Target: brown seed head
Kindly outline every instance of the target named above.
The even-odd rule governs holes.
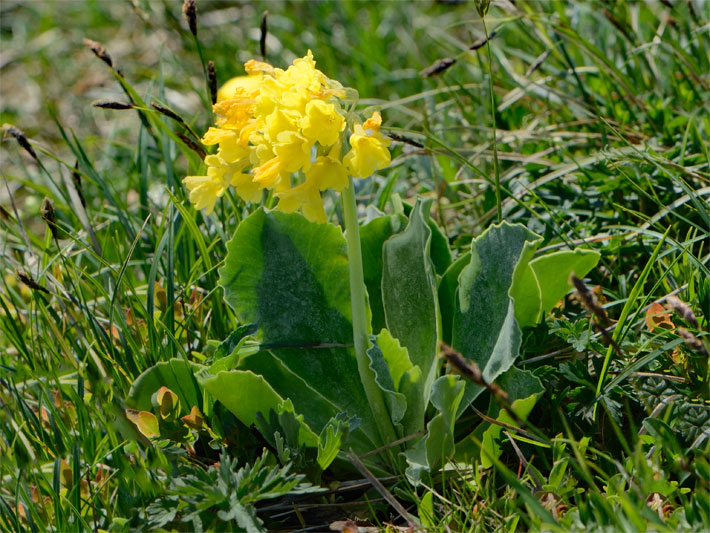
[[[110,56],[107,52],[104,46],[100,43],[96,41],[87,38],[83,38],[83,42],[96,56],[107,64],[111,68],[113,68],[113,62]]]
[[[195,0],[184,0],[183,4],[182,9],[183,14],[188,24],[191,33],[196,37],[197,35],[197,22],[196,7]]]
[[[708,353],[703,344],[701,340],[696,337],[693,333],[682,327],[678,327],[677,330],[679,334],[683,339],[686,345],[690,348],[698,353],[707,357]]]
[[[160,113],[182,124],[186,122],[176,113],[170,109],[164,106],[155,103],[151,103],[151,107]]]
[[[689,324],[695,328],[699,328],[699,325],[696,317],[689,305],[673,295],[666,298],[666,303],[669,310],[672,310],[682,318]]]
[[[489,41],[494,38],[497,34],[497,32],[496,31],[492,31],[488,36],[488,38],[482,38],[477,40],[469,46],[469,50],[476,50],[482,47]]]
[[[208,79],[208,83],[211,101],[213,105],[217,103],[217,76],[214,61],[210,60],[207,65]]]
[[[73,173],[72,171],[72,180],[74,184],[75,188],[83,207],[86,207],[86,202],[82,190],[82,183],[81,176],[79,172],[79,164],[78,160],[76,160]]]
[[[268,11],[264,11],[262,15],[261,23],[260,28],[260,51],[262,58],[262,60],[266,61],[266,40],[268,32],[267,20],[268,16]]]
[[[432,65],[426,68],[419,72],[420,77],[432,77],[437,75],[446,70],[456,63],[457,59],[448,57],[436,60]]]
[[[51,293],[44,287],[38,284],[27,272],[17,270],[17,276],[20,282],[21,282],[33,290],[43,292],[49,294]]]
[[[52,203],[48,196],[43,199],[41,207],[41,214],[42,218],[47,224],[51,232],[54,239],[58,239],[58,228],[56,224],[56,214]]]
[[[204,159],[207,155],[204,149],[192,139],[182,133],[177,133],[177,135],[184,144],[194,151],[199,155],[201,159]]]
[[[29,142],[25,134],[21,130],[10,124],[3,124],[4,135],[9,135],[15,138],[18,143],[35,161],[39,162],[38,157],[36,153]]]
[[[108,100],[99,100],[92,102],[92,106],[99,108],[117,110],[128,110],[134,108],[133,104],[116,101]]]

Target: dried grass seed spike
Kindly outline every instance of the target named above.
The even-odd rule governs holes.
[[[457,59],[448,57],[436,60],[432,65],[424,69],[419,73],[421,77],[432,77],[441,73],[449,68],[456,63]]]
[[[54,239],[58,239],[58,229],[56,223],[56,214],[52,203],[49,197],[45,196],[42,203],[41,208],[41,214],[42,218],[47,224],[51,232]]]
[[[697,318],[688,304],[684,302],[674,295],[672,295],[666,298],[666,302],[669,309],[674,311],[679,316],[692,326],[697,329],[699,326]]]
[[[134,108],[133,104],[123,102],[108,100],[99,100],[92,102],[92,106],[99,108],[117,110],[129,110]]]
[[[194,151],[203,159],[205,158],[207,154],[203,148],[193,140],[185,135],[181,133],[177,133],[177,135],[183,143]]]
[[[191,33],[197,38],[197,24],[196,7],[195,0],[185,0],[182,7],[182,11]]]
[[[78,160],[76,160],[73,173],[72,171],[72,181],[73,183],[81,203],[84,208],[86,207],[86,202],[84,196],[83,196],[81,176],[79,172],[79,164]]]
[[[21,130],[10,124],[4,124],[3,127],[5,134],[8,134],[15,138],[18,143],[35,161],[40,162],[37,155],[26,136]]]
[[[690,348],[698,353],[707,357],[708,353],[703,344],[701,340],[696,337],[693,333],[682,327],[678,327],[677,330],[679,334],[683,339],[686,345]]]
[[[49,294],[51,294],[49,290],[42,286],[37,283],[27,272],[17,270],[17,276],[19,281],[31,289]]]
[[[268,15],[268,11],[264,11],[262,15],[260,29],[260,51],[262,60],[266,61],[266,40],[268,32],[268,27],[267,23]]]
[[[113,63],[112,59],[102,44],[96,41],[87,38],[83,38],[83,43],[100,59],[106,63],[109,67],[113,68]]]
[[[218,87],[216,70],[214,62],[215,61],[209,60],[207,66],[208,79],[208,83],[211,101],[213,105],[217,102]]]

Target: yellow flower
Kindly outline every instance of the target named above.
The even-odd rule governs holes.
[[[219,102],[233,98],[238,87],[250,91],[258,88],[261,81],[261,75],[249,75],[247,76],[241,76],[235,77],[229,80],[218,90],[217,97],[217,102]]]
[[[208,166],[207,175],[203,176],[186,176],[183,181],[190,193],[190,201],[194,204],[197,209],[206,209],[206,215],[211,214],[218,198],[222,196],[224,192],[229,185],[229,179],[225,179],[225,173],[229,167],[218,156],[210,155],[205,158],[205,162]]]
[[[209,155],[204,159],[207,166],[207,173],[203,176],[188,176],[183,179],[184,184],[190,192],[190,200],[197,209],[206,209],[206,215],[211,214],[218,198],[222,196],[229,186],[235,187],[237,193],[243,200],[252,202],[257,201],[261,198],[261,188],[258,183],[254,182],[251,175],[243,172],[247,162],[243,160],[233,163],[227,162],[219,155]]]
[[[329,156],[318,156],[305,174],[307,181],[312,183],[321,191],[331,188],[337,192],[341,191],[348,186],[348,175],[346,169],[340,161]]]
[[[294,212],[300,208],[304,216],[311,221],[321,223],[325,223],[327,220],[323,206],[323,202],[319,191],[316,185],[306,181],[305,183],[282,192],[276,193],[279,198],[278,209],[287,212]]]
[[[278,109],[266,117],[265,122],[265,130],[266,134],[272,142],[276,141],[279,134],[285,131],[298,132],[298,115],[294,112]]]
[[[363,125],[355,124],[354,132],[350,137],[351,150],[343,157],[343,162],[351,175],[355,177],[365,178],[370,176],[377,170],[387,167],[391,161],[391,156],[389,150],[390,140],[379,132],[381,117],[376,111]]]
[[[310,49],[305,57],[296,59],[290,67],[285,71],[278,69],[275,70],[276,74],[275,76],[278,81],[289,86],[301,87],[316,95],[322,91],[326,78],[323,73],[315,68],[315,62],[311,50]]]
[[[346,117],[342,106],[357,101],[357,92],[330,79],[317,69],[310,49],[305,57],[296,59],[285,71],[264,62],[251,60],[244,65],[248,75],[232,79],[220,89],[217,102],[213,107],[216,116],[215,125],[206,132],[201,142],[208,146],[219,145],[217,154],[205,157],[207,168],[205,176],[188,176],[183,180],[196,207],[211,213],[218,198],[231,186],[244,201],[260,201],[263,189],[271,189],[279,200],[278,208],[288,212],[299,210],[310,220],[326,222],[320,191],[331,189],[340,192],[348,186],[349,176],[366,177],[390,164],[389,140],[379,132],[382,120],[380,113],[375,113],[362,124],[356,122],[349,139],[350,151],[342,158]]]
[[[310,166],[312,144],[305,138],[295,132],[289,131],[285,131],[278,134],[277,141],[274,145],[274,151],[281,161],[283,170],[289,172],[295,172],[302,168]]]
[[[301,120],[301,126],[304,136],[313,142],[318,142],[324,146],[329,146],[335,143],[338,139],[340,134],[345,128],[345,122],[344,118],[338,111],[335,105],[331,103],[327,103],[321,100],[312,100],[305,106],[305,115]]]
[[[273,188],[277,186],[281,177],[282,167],[282,163],[279,157],[275,157],[265,163],[253,169],[253,181],[259,184],[261,188]]]

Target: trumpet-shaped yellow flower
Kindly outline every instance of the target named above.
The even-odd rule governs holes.
[[[206,176],[188,176],[182,181],[190,192],[190,200],[197,209],[205,209],[207,215],[211,214],[218,198],[222,196],[230,185],[235,187],[239,195],[246,201],[254,201],[258,199],[255,194],[259,192],[259,186],[252,183],[251,176],[243,173],[244,165],[230,164],[217,155],[208,155],[204,161],[208,165]]]
[[[389,140],[380,133],[381,116],[376,112],[362,124],[351,124],[350,148],[345,157],[340,156],[345,143],[346,115],[343,109],[344,102],[354,102],[358,96],[356,92],[327,77],[317,68],[310,49],[305,57],[297,59],[285,71],[264,62],[251,60],[244,65],[248,75],[232,79],[219,90],[217,103],[213,107],[216,116],[215,125],[206,132],[202,140],[206,146],[218,145],[217,154],[205,157],[207,169],[204,176],[188,176],[183,181],[190,192],[190,199],[198,209],[211,213],[217,200],[231,186],[244,201],[260,201],[263,189],[272,189],[279,200],[278,208],[288,212],[299,210],[309,219],[323,223],[326,219],[320,192],[330,189],[340,192],[348,186],[348,174],[357,177],[366,177],[390,163]]]
[[[305,115],[301,120],[301,126],[304,136],[313,142],[317,142],[324,146],[328,146],[332,145],[338,141],[340,134],[345,129],[345,119],[338,111],[335,105],[331,103],[327,103],[321,100],[312,100],[305,106]]]
[[[291,131],[284,131],[279,134],[273,149],[282,162],[282,169],[287,172],[296,172],[302,168],[310,166],[311,152],[312,144],[307,139],[295,132]]]
[[[348,171],[352,176],[363,178],[370,176],[377,170],[387,167],[391,161],[391,156],[389,150],[390,140],[380,133],[379,129],[381,122],[381,115],[376,111],[363,125],[355,124],[354,131],[349,140],[352,149],[345,156],[343,161]]]
[[[323,223],[327,221],[327,219],[319,189],[315,184],[307,181],[302,184],[282,192],[276,193],[279,198],[278,208],[285,212],[294,212],[300,208],[306,218],[312,221]]]
[[[319,156],[305,173],[306,180],[313,183],[319,190],[323,191],[329,188],[339,192],[348,186],[348,175],[346,169],[342,163],[338,160],[328,156]]]
[[[283,164],[279,157],[275,157],[265,163],[253,169],[254,181],[259,184],[262,188],[275,188],[280,184],[281,174],[283,171]]]

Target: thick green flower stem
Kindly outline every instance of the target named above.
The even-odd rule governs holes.
[[[369,365],[369,359],[366,352],[368,348],[368,336],[366,296],[363,272],[361,247],[356,203],[352,177],[349,177],[349,186],[341,193],[344,216],[349,267],[350,281],[354,346],[360,378],[384,444],[394,442],[397,438],[380,389],[375,381],[375,376]]]

